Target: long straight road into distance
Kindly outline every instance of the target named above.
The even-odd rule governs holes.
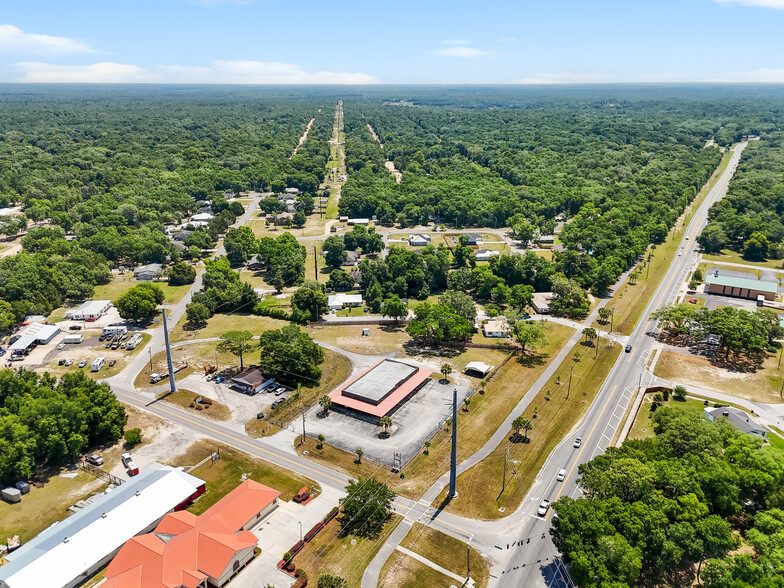
[[[521,515],[525,517],[525,522],[507,551],[505,540],[501,546],[506,553],[505,563],[494,571],[494,585],[507,587],[560,586],[572,586],[571,581],[563,572],[556,550],[549,537],[551,509],[544,518],[536,516],[537,507],[543,498],[553,502],[564,496],[578,497],[580,491],[576,483],[578,466],[606,450],[619,427],[628,406],[638,389],[652,380],[652,375],[645,369],[655,342],[653,335],[655,323],[649,319],[651,313],[662,306],[674,303],[693,268],[697,237],[705,226],[710,207],[724,195],[746,143],[739,143],[735,148],[727,167],[694,214],[687,227],[682,245],[628,340],[631,351],[620,356],[581,423],[552,452],[521,508],[514,516]],[[556,482],[557,473],[562,468],[567,471],[564,482]],[[581,448],[574,448],[574,439],[578,436],[582,438]]]

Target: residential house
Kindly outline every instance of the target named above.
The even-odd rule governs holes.
[[[163,268],[162,264],[157,263],[153,263],[137,267],[134,271],[134,279],[142,281],[151,281],[160,278],[163,273]]]
[[[246,264],[247,269],[254,271],[260,270],[263,266],[262,261],[259,255],[255,255],[249,259]]]
[[[423,247],[428,245],[431,241],[431,236],[424,234],[414,234],[409,236],[408,241],[409,245],[415,247]]]
[[[533,295],[533,301],[532,306],[536,313],[541,314],[548,314],[550,311],[550,302],[554,295],[552,292],[534,292]]]
[[[347,251],[346,253],[347,255],[345,260],[341,264],[341,266],[346,267],[354,267],[359,263],[361,255],[358,251]]]
[[[467,245],[471,246],[475,246],[481,244],[483,241],[483,237],[479,234],[468,234],[467,236],[468,238]]]
[[[762,425],[756,423],[745,411],[732,407],[728,406],[724,407],[710,408],[706,407],[703,409],[705,417],[711,422],[715,422],[722,418],[726,419],[736,428],[743,433],[758,436],[767,442],[767,432]]]
[[[328,306],[329,310],[339,310],[346,307],[358,307],[362,305],[362,296],[359,294],[351,294],[340,293],[336,294],[328,295]]]
[[[479,250],[475,253],[475,259],[478,261],[489,261],[492,257],[500,255],[500,251],[494,250],[483,249]]]
[[[511,330],[510,326],[506,320],[502,318],[490,320],[482,326],[484,337],[499,338],[509,337],[511,334]]]
[[[259,367],[251,367],[231,378],[232,387],[245,394],[254,395],[275,383],[275,379],[267,378]]]

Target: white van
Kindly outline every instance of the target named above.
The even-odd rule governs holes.
[[[106,360],[105,357],[99,357],[95,359],[94,359],[92,363],[91,364],[91,371],[94,372],[100,371],[105,364],[106,364]]]

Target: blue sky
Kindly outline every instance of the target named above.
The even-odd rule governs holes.
[[[503,1],[423,0],[317,2],[306,0],[30,0],[4,3],[0,16],[0,82],[273,83],[394,83],[481,84],[621,82],[784,82],[784,0],[513,0]]]

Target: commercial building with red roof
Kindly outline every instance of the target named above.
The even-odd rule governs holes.
[[[193,588],[222,587],[252,559],[257,543],[256,536],[249,531],[277,507],[280,492],[251,480],[246,480],[204,513],[198,516],[186,511],[175,512],[166,515],[152,533],[137,536],[126,542],[106,570],[104,588]]]
[[[382,417],[390,415],[421,389],[429,381],[432,371],[389,359],[382,359],[341,387],[333,391],[330,395],[333,409],[340,411],[370,422],[378,423]]]

